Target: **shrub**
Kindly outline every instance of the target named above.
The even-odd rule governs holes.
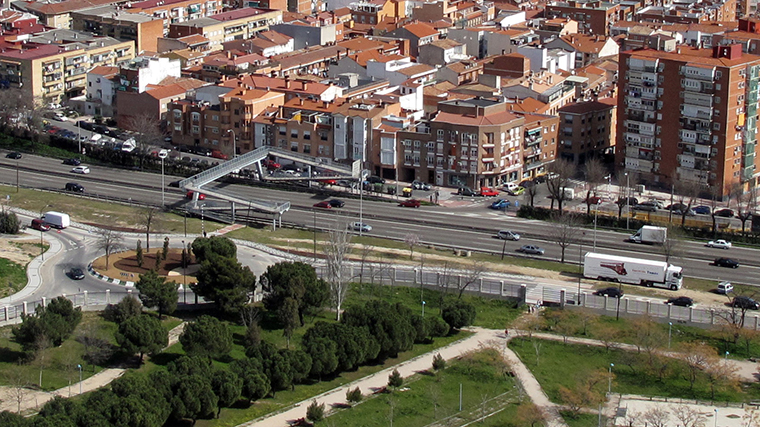
[[[20,226],[18,218],[14,212],[3,210],[0,214],[0,234],[18,234]]]
[[[129,295],[116,304],[109,304],[105,309],[103,315],[105,320],[120,324],[132,317],[140,315],[142,311],[142,304],[135,296]]]
[[[362,400],[363,396],[359,387],[356,387],[356,388],[352,390],[350,389],[347,391],[346,396],[346,400],[350,403],[358,403]]]
[[[428,324],[428,333],[433,337],[444,337],[448,335],[450,330],[450,327],[448,323],[440,317],[434,316],[430,316],[425,318],[425,320]]]
[[[325,412],[325,408],[324,404],[318,404],[316,400],[313,400],[311,404],[307,408],[306,418],[310,421],[315,423],[321,421],[324,417]]]
[[[457,300],[446,305],[443,309],[442,314],[443,320],[451,326],[451,328],[460,329],[465,326],[471,325],[475,321],[476,312],[475,307],[471,304],[461,300]]]
[[[435,371],[439,371],[445,369],[446,365],[446,361],[439,353],[434,356],[433,361],[433,368]]]
[[[397,369],[394,369],[389,378],[388,384],[390,387],[397,388],[401,387],[403,384],[403,378],[400,374]]]

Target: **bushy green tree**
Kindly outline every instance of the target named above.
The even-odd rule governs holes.
[[[444,369],[445,369],[446,365],[446,361],[439,353],[434,356],[433,361],[433,365],[432,365],[434,370],[437,371]]]
[[[232,347],[232,334],[228,326],[217,318],[211,316],[203,315],[195,321],[188,323],[179,338],[185,352],[191,356],[197,356],[212,359],[218,359],[229,354]]]
[[[20,229],[20,224],[17,216],[14,212],[7,210],[3,209],[0,213],[0,234],[18,234]]]
[[[212,257],[219,256],[229,258],[236,258],[236,246],[230,239],[220,236],[213,236],[209,238],[204,238],[200,237],[195,239],[192,244],[192,251],[196,258],[196,263],[201,263],[212,258]]]
[[[256,358],[247,358],[233,361],[230,365],[230,369],[241,379],[242,383],[241,395],[250,402],[260,399],[268,395],[271,389],[269,379],[264,373],[261,361]]]
[[[126,353],[131,354],[139,353],[140,359],[141,364],[145,354],[151,355],[160,352],[168,343],[168,332],[163,326],[157,318],[147,314],[142,315],[130,318],[120,325],[115,337],[117,342]]]
[[[57,297],[50,301],[45,307],[39,306],[33,315],[22,315],[22,323],[12,329],[12,333],[15,341],[22,345],[24,351],[33,351],[41,338],[47,339],[54,346],[59,346],[69,337],[81,320],[81,308],[74,308],[71,301],[63,297]]]
[[[264,300],[265,307],[269,310],[278,313],[278,318],[283,325],[289,322],[290,313],[280,311],[286,300],[291,299],[296,303],[299,321],[299,326],[303,325],[305,315],[312,314],[321,309],[326,303],[329,297],[329,291],[326,283],[318,278],[314,268],[310,265],[300,262],[282,262],[269,266],[260,279],[266,293]]]
[[[336,369],[338,365],[337,348],[336,343],[328,338],[320,337],[315,337],[307,341],[305,339],[302,343],[305,351],[312,359],[311,374],[321,379],[324,376],[332,374]]]
[[[459,300],[455,300],[445,305],[442,311],[442,317],[444,321],[449,324],[452,329],[460,329],[463,327],[470,325],[474,322],[476,315],[475,307],[471,304],[465,301]]]
[[[204,259],[196,276],[198,282],[190,287],[196,294],[214,302],[220,310],[228,314],[237,312],[247,301],[249,292],[254,292],[256,287],[256,277],[247,266],[243,267],[236,259],[222,256],[213,257]]]
[[[199,374],[184,376],[176,381],[173,390],[173,397],[171,401],[172,413],[171,417],[178,420],[185,419],[191,419],[194,425],[198,418],[210,418],[216,415],[218,408],[218,398],[213,392],[210,379]]]
[[[138,240],[136,244],[135,257],[136,255],[136,262],[139,268],[143,268],[144,259],[143,248],[142,250],[141,240]]]
[[[0,413],[0,424],[4,427],[31,427],[31,420],[28,419],[21,415],[16,414],[6,410],[1,412]]]
[[[217,413],[217,419],[222,407],[231,407],[241,397],[243,381],[235,374],[228,369],[220,368],[216,368],[213,373],[211,380],[212,389],[218,398],[219,411]]]
[[[376,359],[381,362],[389,357],[396,357],[400,352],[412,349],[416,333],[411,323],[412,319],[412,311],[398,303],[394,305],[384,301],[374,300],[368,302],[363,306],[354,306],[344,311],[343,322],[347,325],[368,329],[369,333],[378,343],[380,348]]]
[[[448,335],[450,331],[450,327],[448,323],[440,317],[434,316],[426,316],[425,321],[428,325],[427,329],[431,337],[444,337]]]
[[[142,304],[137,298],[132,295],[128,295],[116,304],[109,304],[104,311],[103,315],[106,320],[119,324],[132,317],[139,316],[142,312]]]
[[[157,308],[160,320],[164,314],[172,314],[178,305],[178,285],[175,281],[167,282],[165,277],[159,276],[155,270],[151,270],[146,273],[139,276],[139,280],[134,285],[138,289],[140,299],[145,307],[153,307]]]
[[[358,386],[356,388],[352,390],[352,389],[347,390],[346,396],[346,400],[350,403],[360,403],[363,398],[361,391]]]

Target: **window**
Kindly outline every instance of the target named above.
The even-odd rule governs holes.
[[[176,109],[172,111],[175,119],[181,119],[182,112],[181,111],[181,110]]]
[[[319,134],[320,140],[325,141],[329,140],[328,139],[328,135],[327,131],[319,131]]]
[[[174,130],[180,132],[182,131],[182,127],[181,123],[175,123],[174,128]]]
[[[281,135],[285,135],[286,133],[286,127],[284,126],[280,126],[279,129],[279,134]]]
[[[309,144],[304,144],[304,146],[303,153],[308,154],[312,153],[311,152],[311,145]]]
[[[212,120],[217,121],[219,120],[219,116],[217,115],[212,115]]]
[[[434,151],[435,149],[435,143],[433,142],[427,142],[426,145],[426,149],[429,151]]]
[[[298,138],[298,130],[294,129],[292,129],[290,135],[291,133],[291,138]]]
[[[415,150],[418,150],[419,149],[421,145],[421,141],[417,140],[414,141],[414,146]]]
[[[444,139],[444,130],[440,129],[438,130],[437,131],[437,141],[443,141]]]
[[[309,131],[304,131],[303,134],[303,139],[308,140],[312,139],[311,138],[311,132]]]
[[[200,133],[200,127],[197,125],[193,125],[192,128],[192,133],[196,134]]]
[[[212,133],[217,134],[219,133],[219,128],[217,127],[212,127],[211,129]]]
[[[297,152],[298,150],[298,142],[294,141],[291,141],[291,148],[290,146],[291,151]]]

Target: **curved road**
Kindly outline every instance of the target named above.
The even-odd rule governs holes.
[[[364,200],[362,212],[364,220],[374,228],[370,234],[402,240],[409,233],[417,234],[424,243],[499,253],[505,248],[507,254],[515,254],[515,250],[524,244],[535,244],[546,249],[545,258],[560,259],[560,247],[549,238],[549,230],[545,222],[520,219],[500,212],[486,209],[488,200],[470,199],[474,201],[456,209],[432,206],[415,209],[397,207],[394,203]],[[39,188],[62,189],[66,182],[79,182],[92,194],[126,197],[145,203],[161,204],[161,178],[158,174],[91,166],[92,173],[88,175],[76,175],[69,172],[72,167],[61,164],[59,160],[29,155],[19,160],[19,179],[24,185]],[[703,247],[703,243],[688,241],[681,244],[679,256],[670,261],[684,267],[687,276],[716,280],[729,280],[739,283],[760,284],[760,258],[756,249],[736,247],[728,251]],[[325,196],[216,182],[209,186],[245,198],[292,202],[292,209],[284,215],[285,221],[309,227],[316,222],[322,228],[344,227],[345,223],[358,220],[360,202],[353,199],[347,200],[346,208],[316,211],[310,207]],[[626,243],[624,234],[599,230],[595,233],[598,252],[665,260],[659,247]],[[16,184],[16,160],[0,158],[0,181]],[[520,242],[507,242],[506,246],[492,236],[498,229],[511,229],[524,235]],[[720,256],[729,256],[738,260],[743,266],[736,270],[711,266],[712,259]],[[165,187],[165,198],[167,205],[184,203],[184,195],[178,188]],[[583,238],[583,251],[591,250],[594,240],[594,231],[586,228]],[[577,262],[581,251],[579,245],[570,245],[565,254],[568,261]],[[165,176],[166,184],[181,177]]]

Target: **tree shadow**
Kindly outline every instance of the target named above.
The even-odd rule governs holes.
[[[151,361],[156,365],[165,366],[181,357],[182,355],[174,353],[160,353],[151,357]]]
[[[0,360],[10,363],[16,363],[23,362],[26,358],[25,352],[11,349],[7,347],[0,347]]]

